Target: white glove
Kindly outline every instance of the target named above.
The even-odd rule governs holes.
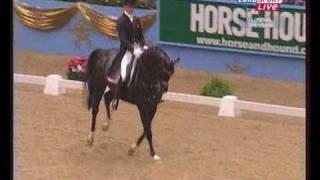
[[[143,47],[144,50],[147,50],[149,47],[145,45]]]

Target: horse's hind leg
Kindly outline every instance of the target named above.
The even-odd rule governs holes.
[[[91,131],[88,136],[87,143],[88,141],[88,145],[93,145],[94,139],[94,134],[96,121],[96,117],[98,113],[99,109],[100,101],[102,97],[104,89],[105,88],[103,88],[96,87],[94,91],[93,97],[92,112],[92,118]]]
[[[107,117],[108,117],[107,121],[105,121],[102,125],[102,129],[103,131],[107,131],[109,129],[111,120],[110,107],[111,102],[113,97],[113,94],[109,91],[105,93],[104,96],[104,101],[107,113]]]

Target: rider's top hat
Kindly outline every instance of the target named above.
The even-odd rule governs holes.
[[[123,5],[129,5],[134,6],[136,2],[136,0],[123,0]]]

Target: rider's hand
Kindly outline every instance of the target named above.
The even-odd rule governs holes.
[[[144,50],[147,50],[149,47],[145,45],[143,47]]]

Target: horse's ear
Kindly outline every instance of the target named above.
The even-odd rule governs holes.
[[[179,57],[174,60],[173,61],[174,64],[178,63],[180,61],[180,57]]]

